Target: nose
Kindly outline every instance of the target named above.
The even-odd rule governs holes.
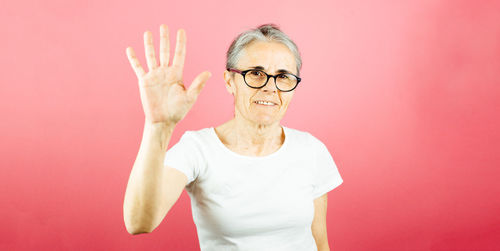
[[[268,81],[265,86],[260,89],[267,92],[277,92],[277,90],[278,90],[276,86],[275,79],[274,77],[270,77],[268,80]]]

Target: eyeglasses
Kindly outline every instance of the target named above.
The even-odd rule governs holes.
[[[270,78],[274,78],[274,81],[277,88],[278,89],[283,92],[288,92],[294,90],[297,86],[301,79],[301,78],[290,73],[280,73],[276,75],[270,75],[263,71],[253,69],[242,71],[236,69],[230,68],[226,70],[238,73],[242,75],[247,86],[257,89],[264,87],[267,83]]]

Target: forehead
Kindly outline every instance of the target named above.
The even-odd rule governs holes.
[[[271,74],[281,69],[287,70],[292,73],[296,73],[296,65],[295,58],[292,52],[284,44],[277,42],[254,41],[246,46],[242,51],[239,57],[238,62],[238,66],[243,69],[259,66],[263,66],[264,70]]]

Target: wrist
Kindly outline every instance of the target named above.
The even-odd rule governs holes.
[[[147,129],[157,131],[157,130],[161,131],[165,131],[172,132],[174,129],[176,125],[175,123],[161,122],[157,122],[151,123],[153,122],[146,121],[145,124],[145,129]]]

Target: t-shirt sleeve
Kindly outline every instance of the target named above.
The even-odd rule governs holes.
[[[315,166],[313,198],[319,197],[332,190],[341,184],[343,180],[333,159],[325,144],[318,139],[313,136],[312,139],[313,143],[312,149],[316,150],[315,151]]]
[[[186,131],[181,137],[177,143],[167,150],[164,161],[164,166],[168,166],[172,168],[176,169],[180,171],[186,175],[188,181],[186,185],[187,186],[197,178],[200,172],[200,166],[202,162],[202,156],[199,144],[197,144],[196,140],[193,135],[191,131]]]

